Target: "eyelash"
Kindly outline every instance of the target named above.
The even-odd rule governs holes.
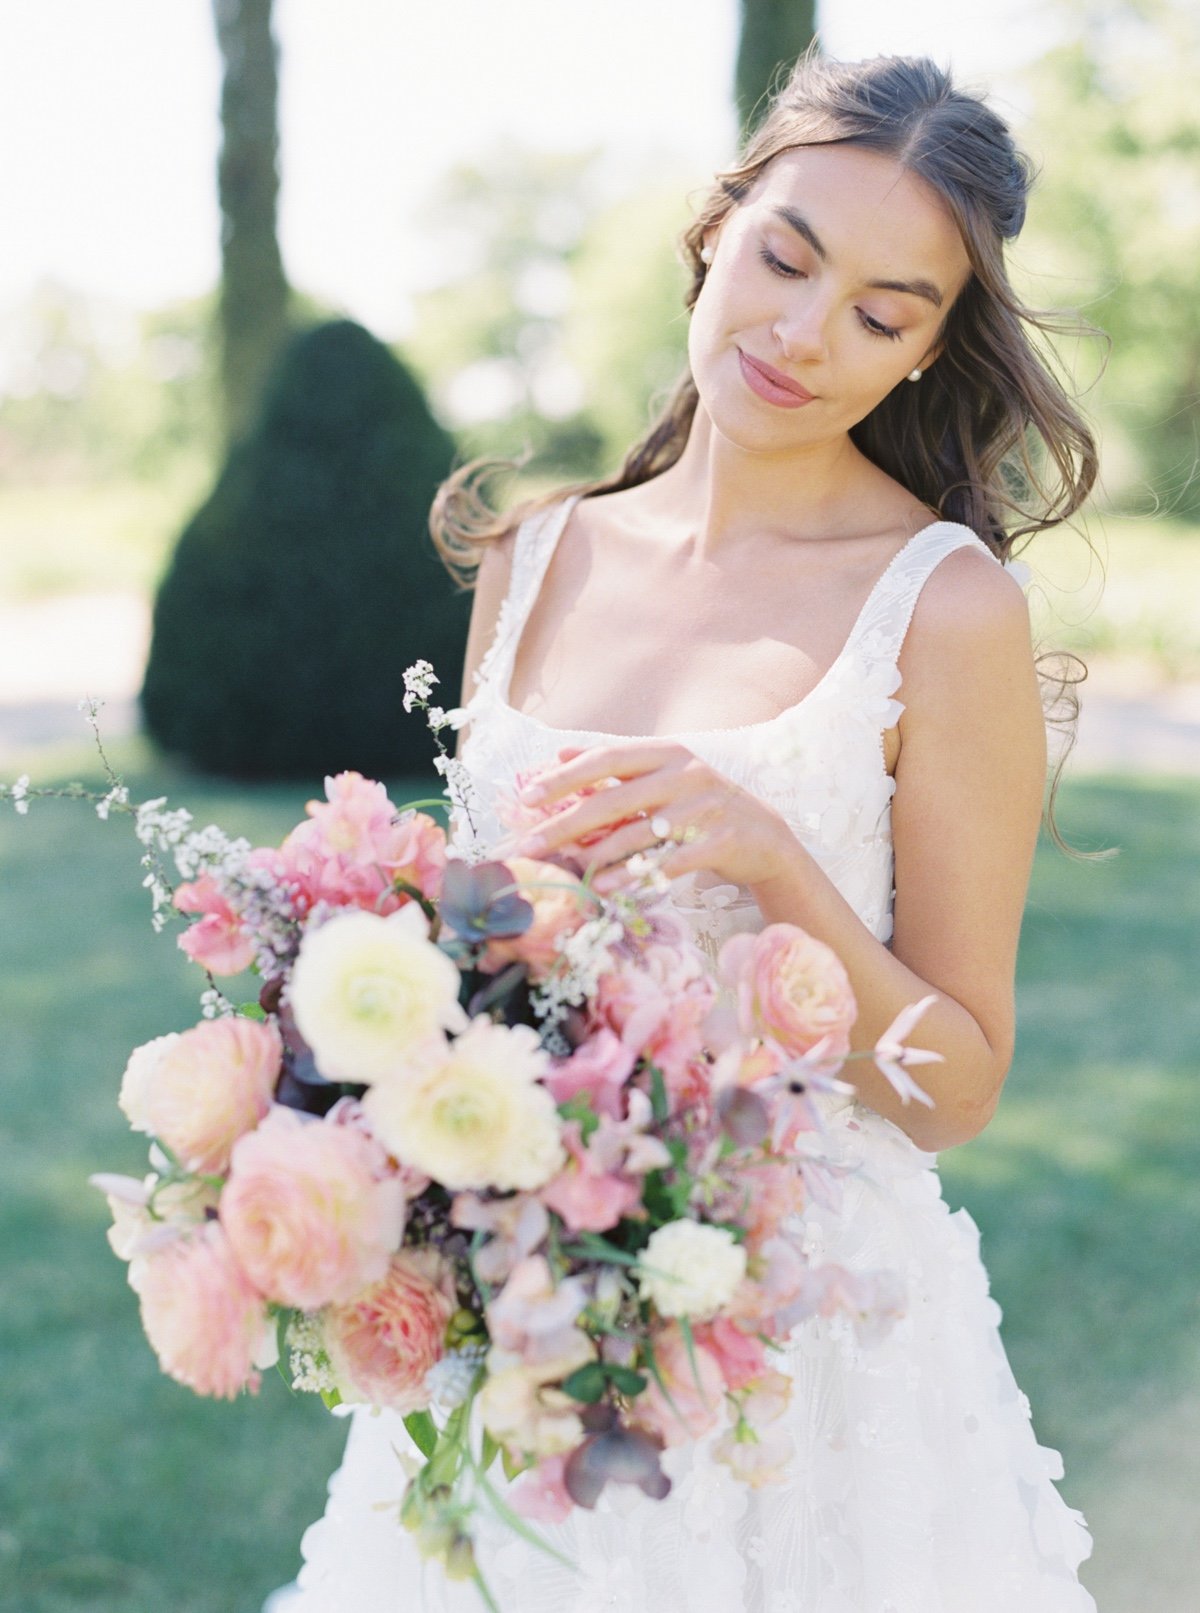
[[[783,263],[768,248],[764,247],[759,250],[760,259],[774,272],[785,278],[803,278],[802,272],[791,268]],[[893,340],[898,340],[902,334],[899,330],[874,320],[860,310],[859,314],[864,326],[871,334]]]

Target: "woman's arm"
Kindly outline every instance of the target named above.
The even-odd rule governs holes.
[[[493,637],[501,607],[509,586],[515,533],[515,527],[502,538],[487,542],[476,573],[472,607],[469,622],[459,705],[466,705],[474,692],[474,676]],[[457,731],[456,756],[460,756],[470,725],[468,721]]]
[[[911,1041],[944,1054],[945,1063],[921,1065],[914,1073],[937,1107],[903,1103],[886,1077],[865,1060],[856,1060],[844,1071],[866,1103],[904,1130],[919,1146],[936,1152],[969,1140],[985,1127],[994,1112],[1012,1059],[1015,1036],[1014,979],[1018,939],[1042,809],[1047,762],[1044,720],[1032,652],[1027,604],[1016,580],[979,554],[961,549],[939,563],[921,591],[900,659],[904,708],[892,814],[896,895],[891,951],[874,937],[802,847],[780,874],[751,888],[766,921],[793,921],[831,945],[847,968],[860,1008],[851,1046],[869,1050],[902,1007],[933,991],[939,999],[924,1015]]]

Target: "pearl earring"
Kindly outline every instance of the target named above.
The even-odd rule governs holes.
[[[916,382],[920,380],[923,373],[920,368],[914,368],[908,375],[907,379],[911,382]]]
[[[711,263],[713,254],[711,246],[705,246],[700,250],[699,257],[706,263]]]

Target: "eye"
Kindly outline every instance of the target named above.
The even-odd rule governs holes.
[[[787,278],[805,278],[803,271],[797,270],[785,264],[779,259],[767,247],[762,247],[759,252],[760,259],[775,273]]]
[[[859,310],[861,320],[866,328],[873,334],[885,337],[891,340],[896,340],[900,338],[901,332],[896,328],[885,325]]]

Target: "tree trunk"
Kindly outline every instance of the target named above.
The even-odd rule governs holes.
[[[276,233],[276,214],[279,183],[277,115],[278,52],[271,30],[272,0],[213,0],[216,33],[223,62],[221,105],[222,140],[218,163],[218,189],[221,214],[222,275],[219,302],[222,414],[227,444],[242,434],[254,420],[267,373],[287,333],[288,289]]]
[[[766,109],[769,95],[815,38],[816,0],[740,0],[741,24],[735,75],[735,98],[742,140],[757,125]]]

